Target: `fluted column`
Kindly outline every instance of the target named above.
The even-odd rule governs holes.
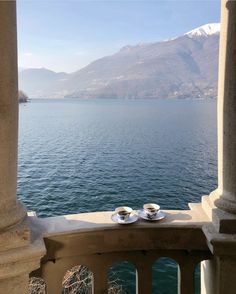
[[[212,193],[210,197],[218,208],[236,214],[236,1],[228,1],[222,0],[222,13],[221,28],[220,47],[218,97],[218,186],[217,190]]]
[[[16,27],[16,5],[15,1],[0,1],[0,230],[7,227],[15,224],[24,218],[26,211],[23,205],[17,201],[16,196],[17,174],[17,149],[18,127],[18,91],[17,76],[18,72],[17,67],[17,50]]]

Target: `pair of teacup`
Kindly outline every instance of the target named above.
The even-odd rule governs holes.
[[[143,205],[143,211],[148,218],[152,219],[156,218],[157,215],[160,209],[160,206],[157,204],[151,203],[147,203]],[[133,212],[133,209],[129,207],[125,206],[121,206],[123,207],[117,207],[115,210],[116,213],[119,219],[123,221],[128,221],[130,217],[130,216]]]

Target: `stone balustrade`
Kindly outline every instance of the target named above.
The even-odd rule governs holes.
[[[180,294],[194,294],[194,274],[196,266],[202,261],[211,258],[211,253],[208,248],[206,239],[204,234],[202,228],[209,223],[209,219],[204,213],[199,205],[192,205],[193,210],[173,211],[165,211],[166,218],[157,222],[151,222],[140,220],[136,223],[129,225],[120,225],[111,221],[111,212],[105,212],[89,213],[61,216],[42,219],[35,217],[30,217],[30,225],[39,232],[43,236],[46,247],[47,253],[42,260],[40,269],[31,275],[43,278],[46,284],[47,294],[61,293],[62,289],[62,282],[67,270],[79,265],[87,266],[93,272],[94,282],[93,289],[94,293],[108,293],[108,285],[107,274],[110,267],[115,263],[119,261],[127,261],[131,263],[136,267],[137,273],[136,282],[137,280],[136,292],[145,294],[152,293],[152,266],[156,260],[162,257],[168,257],[173,259],[178,263],[179,273],[178,286]]]

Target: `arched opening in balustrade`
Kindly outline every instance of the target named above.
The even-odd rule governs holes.
[[[177,279],[178,266],[177,262],[173,259],[168,257],[161,257],[153,264],[152,269],[152,293],[155,294],[177,294],[177,285],[178,277]]]
[[[131,263],[127,261],[121,261],[114,263],[110,268],[108,272],[108,293],[111,294],[135,294],[136,292],[136,270],[135,266]]]
[[[62,284],[62,294],[70,294],[74,293],[79,294],[92,294],[93,292],[93,274],[91,270],[86,266],[82,265],[79,265],[74,267],[67,271],[63,279]]]

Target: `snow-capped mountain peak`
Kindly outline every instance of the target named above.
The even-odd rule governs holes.
[[[219,34],[220,32],[220,23],[210,23],[212,24],[207,24],[197,28],[190,31],[185,34],[186,35],[191,38],[198,37],[206,37],[212,35]]]

